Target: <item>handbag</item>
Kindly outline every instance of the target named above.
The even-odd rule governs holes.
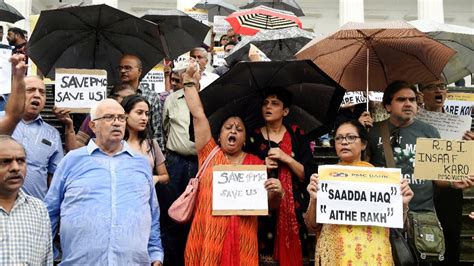
[[[403,234],[402,230],[393,228],[390,228],[390,241],[392,252],[393,261],[395,266],[403,266],[416,265],[417,263],[408,243],[407,243],[406,239]]]
[[[401,230],[392,228],[390,230],[390,242],[392,251],[392,255],[393,259],[395,265],[400,266],[417,265],[417,260],[412,251],[406,239]],[[392,168],[396,167],[392,148],[390,144],[390,137],[388,127],[388,120],[384,120],[386,121],[381,122],[381,134],[384,152],[386,162],[386,166]]]
[[[411,226],[408,229],[408,243],[419,260],[419,261],[424,263],[429,262],[439,262],[444,260],[445,246],[445,241],[442,227],[437,217],[436,212],[432,211],[420,212],[416,212],[410,211],[408,215]]]
[[[168,210],[169,217],[177,223],[186,223],[190,221],[193,215],[195,203],[198,191],[199,183],[199,178],[220,148],[216,146],[207,157],[199,169],[195,177],[190,179],[184,191],[171,205]]]

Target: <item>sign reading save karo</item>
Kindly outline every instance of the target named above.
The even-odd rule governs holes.
[[[55,83],[55,106],[62,108],[68,108],[77,113],[83,113],[88,112],[91,107],[96,103],[105,99],[107,92],[107,72],[104,70],[76,69],[68,69],[58,68],[56,70]]]
[[[403,208],[400,187],[401,173],[400,169],[388,168],[360,167],[333,165],[326,165],[318,167],[319,181],[320,188],[317,199],[317,223],[353,225],[369,225],[396,228],[403,228]]]

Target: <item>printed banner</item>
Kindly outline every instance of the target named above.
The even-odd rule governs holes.
[[[226,63],[224,59],[225,55],[224,47],[214,47],[213,62],[213,66],[216,67],[221,66]]]
[[[140,82],[140,88],[144,88],[149,89],[155,91],[159,93],[165,91],[164,73],[162,64],[158,64],[149,71]]]
[[[186,14],[198,21],[206,25],[209,25],[208,16],[208,11],[204,9],[189,8],[185,8],[184,11]]]
[[[355,167],[351,166],[329,165],[319,166],[318,172],[320,177],[317,205],[317,223],[353,225],[369,225],[396,228],[403,228],[403,209],[402,198],[400,189],[401,169],[395,168]]]
[[[227,34],[227,30],[233,27],[225,20],[226,16],[216,16],[218,15],[214,16],[213,31],[218,34]]]
[[[219,165],[213,167],[212,215],[268,215],[268,198],[266,189],[264,188],[264,184],[267,179],[267,171],[265,165]]]
[[[96,103],[105,99],[107,95],[107,73],[105,70],[75,69],[69,69],[60,68],[56,69],[55,82],[55,106],[59,107],[72,109],[72,112],[81,113],[89,112],[89,109]]]
[[[454,140],[449,140],[426,138],[418,138],[416,144],[416,154],[414,168],[414,178],[422,180],[435,180],[458,181],[465,179],[474,174],[474,162],[473,158],[474,152],[474,141]]]
[[[469,116],[464,116],[454,115],[450,113],[433,112],[422,109],[421,108],[416,117],[420,120],[433,126],[438,130],[442,139],[446,139],[461,140],[465,132],[470,130],[472,121],[472,118]]]

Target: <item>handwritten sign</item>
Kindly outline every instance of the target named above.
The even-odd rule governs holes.
[[[164,75],[163,66],[162,64],[158,64],[149,71],[140,82],[140,86],[143,90],[143,88],[152,90],[158,92],[162,92],[165,90]]]
[[[224,56],[225,58],[225,54],[224,47],[214,47],[213,52],[214,50],[213,57],[213,65],[214,67],[221,66],[225,63]]]
[[[474,141],[453,140],[449,140],[426,138],[418,138],[416,144],[416,152],[414,174],[414,179],[431,180],[461,181],[474,174],[474,162],[473,158],[474,152]]]
[[[104,70],[76,69],[68,69],[58,68],[56,69],[55,84],[55,106],[63,108],[68,108],[77,113],[83,113],[88,112],[91,107],[97,102],[104,100],[106,98],[107,80],[107,72]]]
[[[442,139],[449,139],[460,140],[463,136],[466,131],[470,130],[472,121],[472,118],[469,116],[462,116],[454,115],[449,113],[433,112],[422,109],[417,113],[417,119],[418,119],[433,126],[438,130],[440,134]]]
[[[7,48],[0,48],[0,94],[9,94],[11,91],[11,87],[12,73],[11,64],[9,60],[12,54],[12,50]]]
[[[268,199],[267,192],[264,187],[264,183],[267,179],[266,165],[219,165],[213,167],[213,180],[212,215],[268,215]]]
[[[320,223],[352,225],[370,225],[395,228],[403,228],[403,209],[402,198],[400,190],[401,170],[392,168],[356,167],[351,166],[329,165],[319,166],[320,188],[318,192],[317,211],[317,222]]]
[[[228,29],[232,28],[228,21],[225,20],[226,16],[219,16],[215,15],[214,18],[213,30],[215,33],[222,34],[226,34]]]

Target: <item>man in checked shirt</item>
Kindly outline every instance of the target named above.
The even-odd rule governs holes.
[[[26,175],[26,157],[24,147],[9,136],[5,135],[0,135],[0,181],[0,265],[53,265],[52,252],[51,228],[49,216],[44,203],[40,200],[26,194],[20,190]]]
[[[142,63],[140,59],[134,55],[126,54],[121,57],[120,64],[118,68],[120,76],[122,83],[131,85],[138,95],[141,95],[150,103],[149,122],[152,130],[153,136],[157,141],[161,149],[165,151],[164,143],[162,127],[162,115],[160,110],[162,110],[160,102],[160,97],[158,93],[148,88],[143,87],[139,87],[140,78],[142,73]]]

